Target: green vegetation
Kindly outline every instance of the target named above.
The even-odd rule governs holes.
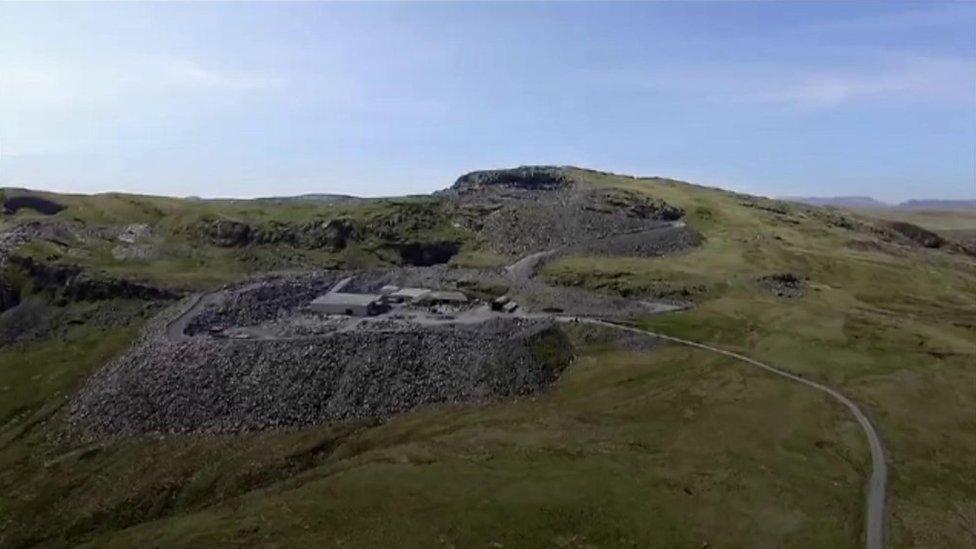
[[[688,209],[692,225],[701,228],[708,239],[702,248],[678,257],[658,259],[573,257],[555,261],[543,271],[553,281],[641,294],[651,280],[702,282],[709,290],[693,311],[645,319],[644,326],[669,334],[717,344],[834,384],[865,405],[884,436],[892,465],[889,521],[893,545],[964,546],[972,543],[976,516],[976,482],[969,472],[976,463],[976,437],[963,435],[976,432],[976,383],[972,383],[976,352],[976,261],[966,256],[903,247],[895,253],[847,247],[849,241],[870,237],[836,226],[827,226],[806,208],[790,208],[786,215],[750,207],[734,195],[675,183],[596,176],[583,172],[597,183],[642,190]],[[806,296],[796,299],[777,298],[759,291],[756,277],[779,272],[795,272],[810,278]]]
[[[65,339],[3,350],[0,354],[0,390],[4,394],[0,404],[0,423],[7,423],[17,416],[30,415],[48,404],[59,402],[69,394],[87,374],[104,364],[127,345],[133,334],[133,329],[121,329],[105,334],[88,327],[82,326],[70,331]]]
[[[909,222],[937,232],[960,230],[976,230],[976,210],[919,210],[885,209],[883,210],[856,210],[861,214],[869,217],[888,220]]]
[[[682,547],[725,546],[853,547],[860,544],[868,457],[862,433],[847,411],[818,393],[710,353],[665,345],[653,351],[629,351],[607,342],[580,347],[576,361],[547,393],[498,403],[431,407],[380,422],[352,421],[302,430],[227,436],[141,437],[93,442],[78,440],[63,428],[63,403],[85,376],[129,344],[139,324],[101,329],[84,320],[59,333],[0,351],[0,547],[29,545],[164,546],[314,545],[426,547]],[[761,200],[663,179],[637,179],[574,169],[572,176],[593,185],[642,193],[686,209],[688,223],[706,236],[703,247],[674,257],[648,258],[572,256],[552,261],[542,272],[549,281],[638,297],[660,295],[696,300],[691,311],[638,319],[647,328],[732,349],[831,384],[857,400],[877,424],[890,454],[889,534],[892,546],[971,547],[976,529],[976,417],[976,302],[976,261],[963,255],[908,247],[851,245],[877,236],[856,230],[858,215]],[[109,245],[100,241],[32,244],[27,253],[184,288],[208,287],[274,266],[371,265],[394,261],[392,243],[456,241],[462,244],[455,266],[501,266],[510,259],[486,251],[451,225],[445,213],[428,201],[277,204],[106,195],[95,197],[55,197],[70,206],[58,216],[93,223],[148,223],[160,237],[158,257],[116,260]],[[190,229],[211,216],[257,224],[342,218],[372,225],[378,232],[341,251],[310,250],[281,245],[237,248],[202,244]],[[786,271],[807,277],[804,297],[788,299],[762,292],[756,278]],[[546,357],[553,347],[544,338],[534,350]],[[479,286],[470,290],[493,296],[503,289]]]
[[[33,193],[68,207],[51,218],[25,210],[8,218],[16,223],[33,219],[54,220],[65,224],[55,237],[35,240],[17,252],[48,262],[80,265],[92,272],[182,290],[208,289],[265,271],[322,268],[362,268],[404,263],[404,249],[448,243],[463,246],[471,236],[452,225],[442,202],[429,198],[415,198],[329,202],[301,201],[195,200],[110,193],[92,196]],[[289,240],[289,235],[307,232],[309,227],[338,221],[349,234],[332,246],[310,243],[303,245]],[[214,234],[216,223],[245,226],[278,241],[235,243],[231,237],[224,242]],[[148,226],[149,234],[137,240],[137,246],[127,247],[116,238],[117,228],[135,224]],[[481,257],[476,249],[471,257]]]
[[[28,445],[30,453],[0,475],[4,495],[0,509],[8,519],[6,538],[13,545],[32,540],[72,544],[91,539],[94,545],[225,546],[273,542],[298,547],[329,538],[350,547],[486,546],[496,542],[511,547],[598,545],[648,547],[699,546],[705,542],[739,545],[847,546],[855,543],[861,526],[860,490],[866,455],[857,426],[841,410],[808,391],[789,386],[726,360],[683,349],[666,347],[651,354],[603,350],[587,351],[550,392],[538,397],[484,406],[442,406],[407,414],[376,426],[352,422],[300,431],[217,437],[142,438],[77,445],[40,443],[41,428],[0,451],[5,462]]]

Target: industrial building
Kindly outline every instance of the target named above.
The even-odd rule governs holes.
[[[318,297],[311,302],[310,306],[313,311],[325,314],[347,315],[352,316],[371,316],[382,312],[384,308],[382,296],[371,294],[338,293],[328,293]]]
[[[430,304],[464,304],[468,302],[466,295],[458,291],[430,291],[416,300],[419,302]]]
[[[418,301],[431,292],[431,290],[424,288],[402,288],[388,294],[389,299],[396,302],[411,302]]]

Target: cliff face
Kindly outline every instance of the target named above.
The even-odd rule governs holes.
[[[95,301],[119,298],[152,300],[173,299],[179,296],[175,292],[145,284],[124,279],[96,276],[78,266],[44,263],[29,257],[13,255],[9,259],[9,266],[23,272],[35,290],[46,294],[57,302],[78,301]]]

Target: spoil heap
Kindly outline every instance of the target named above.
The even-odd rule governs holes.
[[[195,338],[184,341],[153,341],[137,347],[95,375],[71,403],[69,420],[93,437],[141,433],[236,432],[314,424],[343,418],[385,416],[433,403],[476,401],[534,393],[552,382],[571,359],[569,344],[560,329],[550,322],[512,321],[495,321],[475,328],[460,327],[391,332],[352,332],[299,340],[242,341]]]

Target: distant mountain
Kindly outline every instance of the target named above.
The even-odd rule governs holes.
[[[308,194],[285,196],[271,196],[251,198],[218,197],[208,198],[204,198],[197,196],[186,196],[185,200],[198,201],[252,201],[271,204],[285,204],[297,202],[319,202],[324,204],[347,203],[369,200],[369,199],[349,195],[312,193]]]
[[[871,197],[865,196],[840,196],[838,197],[785,197],[781,199],[784,200],[819,206],[828,206],[859,209],[897,209],[920,210],[963,210],[976,208],[976,200],[949,200],[927,199],[913,199],[894,205],[879,201]]]
[[[785,197],[781,199],[796,202],[819,206],[830,206],[852,208],[885,208],[890,207],[890,205],[867,196],[840,196],[838,197]]]
[[[976,209],[976,200],[942,200],[917,199],[905,201],[897,206],[902,209],[927,210],[949,210]]]
[[[348,195],[334,194],[326,194],[316,193],[314,194],[307,194],[288,196],[277,196],[263,197],[255,199],[259,201],[279,203],[310,201],[326,203],[341,203],[359,201],[363,200],[362,198]]]

